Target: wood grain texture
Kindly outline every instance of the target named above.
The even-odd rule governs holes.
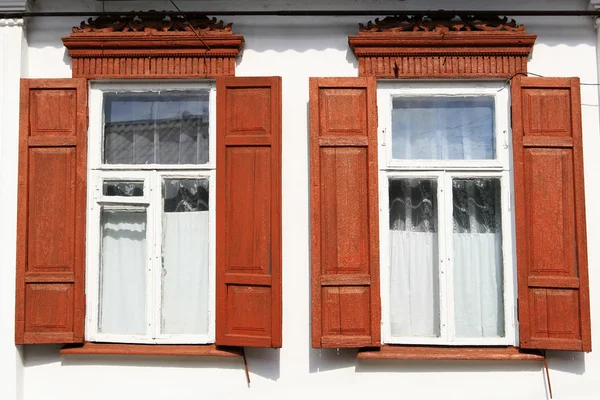
[[[519,305],[520,347],[527,348],[586,351],[591,351],[591,336],[583,169],[580,89],[578,78],[531,78],[518,76],[512,81],[513,138],[517,258]]]
[[[277,77],[262,78],[217,78],[217,217],[217,296],[216,341],[218,345],[267,347],[282,347],[281,242],[281,79]]]
[[[537,35],[527,34],[522,31],[477,32],[473,31],[447,32],[415,32],[409,31],[387,32],[376,32],[364,31],[349,37],[349,44],[359,62],[359,76],[372,76],[380,78],[499,78],[508,78],[519,72],[527,73],[527,59]]]
[[[59,352],[64,355],[141,355],[164,356],[204,356],[227,357],[241,357],[241,351],[239,348],[218,346],[214,345],[143,345],[96,343],[87,342],[82,346],[65,346]]]
[[[234,35],[230,32],[214,33],[203,37],[203,42],[191,31],[145,33],[141,32],[107,32],[92,31],[80,33],[74,33],[62,39],[72,59],[72,77],[99,78],[212,78],[235,75],[235,61],[244,45],[244,38],[240,35]],[[205,45],[209,45],[209,51]]]
[[[378,346],[380,341],[379,247],[378,212],[376,83],[374,78],[310,78],[310,143],[311,241],[312,329],[312,344],[313,348]]]
[[[433,346],[407,346],[385,345],[377,349],[361,349],[356,358],[365,360],[374,359],[409,360],[470,360],[474,361],[479,360],[519,360],[540,361],[544,361],[544,356],[535,352],[524,352],[515,347],[455,347]]]
[[[21,82],[21,108],[20,123],[16,295],[16,315],[15,340],[16,344],[41,343],[83,343],[85,307],[84,283],[85,257],[87,103],[87,81],[83,79],[28,80],[24,78]]]

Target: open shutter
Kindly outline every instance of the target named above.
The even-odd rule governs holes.
[[[375,346],[380,346],[380,306],[379,277],[377,127],[376,78],[310,78],[310,144],[312,315],[312,347],[317,348],[333,348]]]
[[[534,78],[517,76],[512,82],[512,89],[514,172],[519,305],[520,347],[527,348],[585,351],[591,351],[591,336],[587,260],[581,118],[580,85],[578,78]]]
[[[228,77],[217,79],[217,244],[217,296],[216,341],[219,345],[264,347],[282,347],[281,320],[282,298],[281,287],[281,77]]]
[[[23,79],[21,83],[19,158],[16,305],[16,324],[15,343],[20,344],[57,343],[72,343],[83,342],[85,307],[84,291],[85,249],[87,99],[87,83],[85,79]]]

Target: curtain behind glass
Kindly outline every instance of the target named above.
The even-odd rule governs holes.
[[[146,263],[147,257],[146,234],[146,213],[141,211],[102,210],[101,220],[102,236],[101,264],[100,273],[99,332],[113,334],[138,334],[142,335],[146,333],[146,285]]]
[[[437,184],[435,180],[425,179],[394,179],[389,181],[390,240],[391,294],[391,332],[393,336],[408,337],[440,337],[438,248],[437,241]]]
[[[494,122],[494,97],[480,97],[397,97],[393,99],[392,122],[392,158],[397,159],[415,160],[420,159],[428,160],[481,159],[495,159]]]
[[[165,179],[163,189],[164,202],[162,252],[162,289],[161,334],[207,334],[209,325],[208,306],[209,248],[209,236],[208,179]]]
[[[486,337],[504,337],[504,326],[503,281],[502,262],[502,239],[500,197],[500,181],[497,177],[490,179],[453,179],[453,236],[454,258],[454,295],[456,336],[469,338]]]
[[[165,91],[163,92],[125,92],[104,94],[104,162],[108,164],[203,164],[208,162],[209,140],[208,135],[209,95],[207,91]]]

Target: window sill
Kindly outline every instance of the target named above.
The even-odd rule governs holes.
[[[144,345],[140,344],[92,343],[88,342],[81,346],[74,347],[71,345],[61,348],[60,353],[66,355],[142,355],[165,356],[203,356],[226,357],[242,357],[242,352],[240,348],[211,345]]]
[[[415,346],[383,345],[380,349],[372,348],[365,348],[358,351],[357,359],[383,359],[406,360],[522,360],[537,361],[544,360],[544,357],[538,353],[520,351],[517,347],[510,346],[506,347],[455,347],[433,346]]]

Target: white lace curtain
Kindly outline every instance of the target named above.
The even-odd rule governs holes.
[[[390,232],[391,288],[391,325],[392,335],[402,337],[440,337],[440,311],[437,194],[436,181],[427,179],[399,179],[390,181]],[[457,337],[495,337],[504,335],[500,211],[500,185],[498,179],[466,179],[453,181],[453,199],[454,297],[455,328]]]
[[[161,285],[161,313],[159,322],[161,334],[207,334],[209,323],[208,315],[209,237],[208,181],[201,179],[166,179],[164,189],[165,197],[162,218],[163,238],[158,245],[162,246]],[[147,258],[146,211],[104,210],[102,217],[102,242],[101,285],[99,331],[103,333],[146,335],[146,262]]]

